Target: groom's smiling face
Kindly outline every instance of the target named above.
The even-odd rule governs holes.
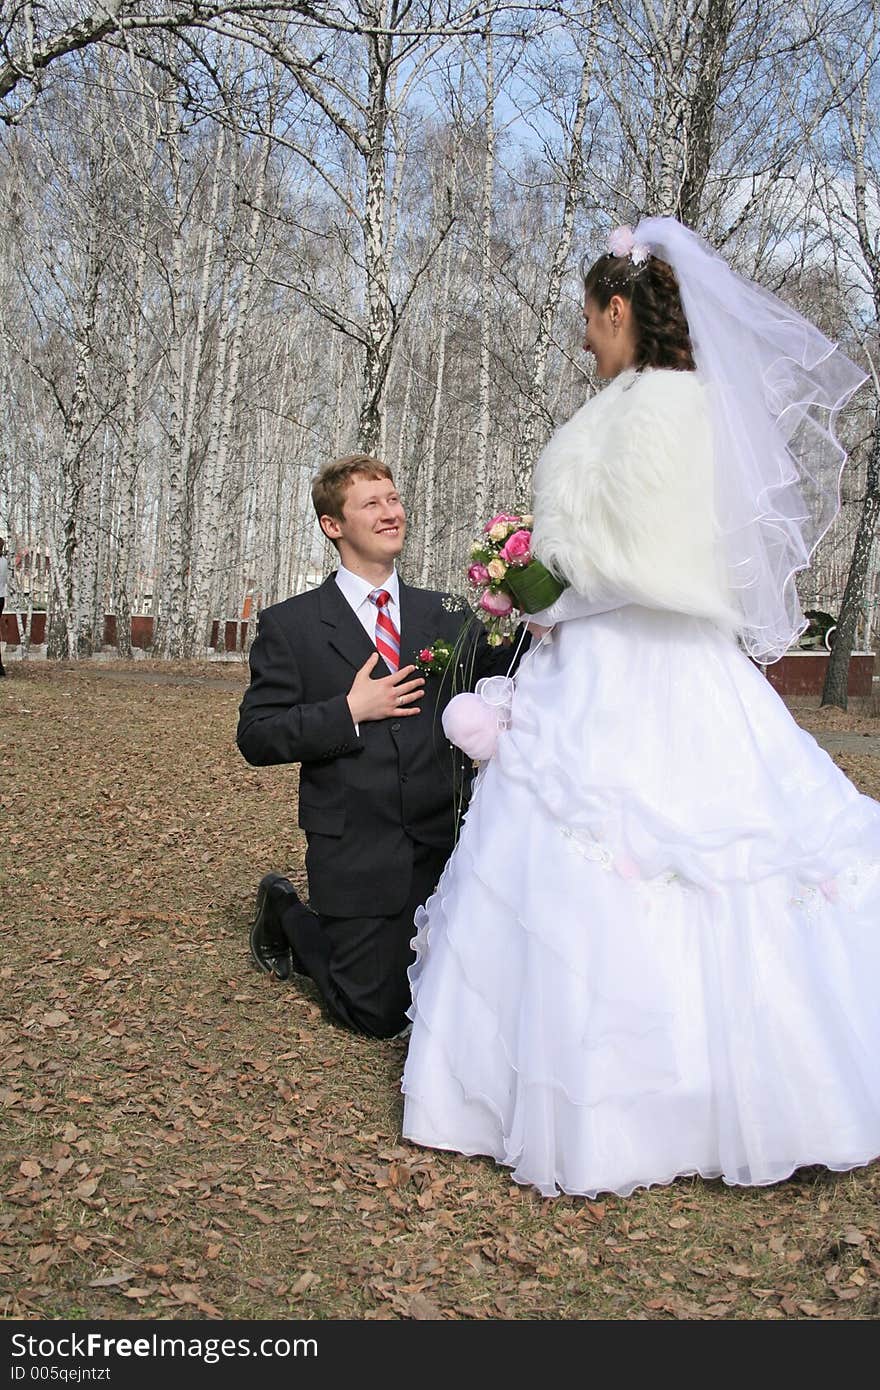
[[[341,519],[322,517],[322,525],[328,535],[337,541],[341,563],[348,569],[357,572],[366,566],[386,565],[389,571],[401,551],[406,533],[406,516],[397,490],[389,478],[373,479],[356,475],[351,482],[345,495]]]

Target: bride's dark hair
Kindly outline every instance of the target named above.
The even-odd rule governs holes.
[[[638,266],[627,256],[604,254],[588,269],[582,269],[585,292],[604,310],[615,294],[631,303],[637,343],[636,366],[693,371],[695,366],[689,328],[682,304],[675,275],[668,263],[652,255]]]

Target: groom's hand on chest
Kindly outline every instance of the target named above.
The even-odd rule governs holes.
[[[414,703],[419,700],[424,690],[424,677],[412,674],[418,670],[414,665],[409,665],[385,677],[373,679],[371,674],[379,659],[378,653],[373,653],[359,670],[348,693],[347,701],[353,722],[356,726],[363,722],[401,716],[408,716],[420,713],[420,707]]]

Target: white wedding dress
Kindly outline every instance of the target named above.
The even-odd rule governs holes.
[[[416,919],[411,1040],[404,1076],[404,1136],[416,1144],[490,1156],[545,1195],[619,1193],[697,1173],[733,1184],[768,1184],[785,1178],[802,1164],[849,1170],[880,1156],[880,805],[859,793],[785,707],[730,634],[708,618],[626,602],[610,611],[564,621],[520,664],[509,727],[481,774],[457,846],[436,890]]]

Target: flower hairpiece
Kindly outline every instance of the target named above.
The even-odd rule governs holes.
[[[635,241],[633,229],[626,225],[618,227],[611,232],[608,239],[608,253],[616,257],[629,257],[635,266],[639,266],[646,262],[650,255],[650,249],[646,244]]]

